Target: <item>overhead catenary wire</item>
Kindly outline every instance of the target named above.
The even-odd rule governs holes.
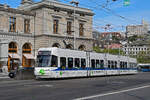
[[[95,22],[94,23],[93,27],[100,29],[102,29],[103,26],[101,23],[102,26],[99,25],[99,23]],[[88,7],[92,10],[97,9],[97,7],[93,7],[88,5],[82,4],[80,2],[80,5],[83,5]],[[68,0],[63,0],[69,2],[71,1]],[[96,23],[97,25],[95,25]],[[92,8],[94,9],[91,9]]]
[[[91,29],[93,29],[95,27],[96,28],[96,27],[99,27],[100,28],[100,27],[104,27],[99,25],[99,23],[98,22],[96,26],[94,21],[94,26],[92,28],[89,27],[89,28],[86,28],[84,27],[84,29],[85,31],[91,31]],[[43,20],[50,21],[50,22],[53,22],[53,20],[46,18]],[[60,25],[65,25],[66,26],[67,24],[59,22]],[[92,22],[85,22],[89,24],[92,24]],[[41,19],[42,17],[38,17],[36,16],[36,18],[38,18]],[[76,29],[79,29],[80,28],[75,26]],[[39,23],[35,23],[40,25]],[[85,20],[87,20],[86,18]],[[66,0],[65,0],[66,1]],[[68,1],[68,0],[67,1]]]
[[[93,26],[94,28],[95,26],[101,28],[99,27],[103,27],[98,24]],[[84,30],[88,30],[87,31],[91,29],[92,28],[84,28]],[[61,23],[59,21],[60,26],[62,24],[66,25],[67,24]],[[50,21],[50,19],[43,19],[49,21]],[[93,23],[86,22],[86,23],[91,24]],[[80,27],[75,27],[76,29]],[[87,20],[86,18],[85,20]],[[52,21],[53,20],[51,20],[51,21]],[[94,22],[94,24],[95,24],[95,23]]]
[[[91,9],[92,7],[92,10],[99,10],[97,11],[101,10],[108,14],[111,14],[115,16],[120,18],[121,19],[126,21],[130,23],[138,24],[140,23],[135,20],[131,19],[130,19],[120,15],[108,8],[103,5],[99,4],[98,3],[93,1],[94,0],[90,0],[90,1],[95,3],[96,6],[93,7],[93,6],[88,5],[80,3],[80,5],[87,7],[89,7]],[[65,0],[63,1],[68,1],[69,3],[69,0]]]
[[[89,1],[96,3],[95,4],[97,5],[97,9],[99,9],[100,6],[101,8],[100,9],[104,11],[105,11],[105,12],[110,14],[111,13],[115,16],[120,17],[122,19],[127,21],[131,23],[139,24],[138,21],[124,17],[124,16],[118,14],[112,10],[103,5],[99,4],[96,2],[92,0]]]
[[[88,0],[96,4],[98,9],[98,7],[101,7],[104,11],[104,8],[107,12],[108,11],[114,15],[121,18],[122,19],[126,20],[127,21],[132,22],[137,24],[138,22],[138,21],[124,17],[124,16],[118,14],[112,10],[105,6],[101,4],[99,4],[99,3],[92,0]]]

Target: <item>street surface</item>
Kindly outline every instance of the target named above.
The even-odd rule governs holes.
[[[8,80],[1,80],[0,83],[0,100],[150,100],[150,73],[140,73],[136,75],[115,76],[107,77],[82,78],[59,80]]]

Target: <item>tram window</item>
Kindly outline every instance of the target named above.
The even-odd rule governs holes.
[[[60,65],[61,69],[65,69],[66,67],[66,58],[64,57],[60,57]]]
[[[52,67],[57,67],[58,65],[58,61],[57,56],[52,55],[51,66]]]
[[[125,68],[125,62],[123,62],[123,68]]]
[[[108,68],[111,68],[111,63],[112,62],[108,61]]]
[[[69,69],[73,68],[73,58],[68,58],[68,67]]]
[[[91,61],[91,67],[94,68],[95,68],[95,60],[93,58]]]
[[[129,63],[129,67],[132,68],[133,68],[133,63]]]
[[[137,63],[133,63],[133,67],[131,68],[136,68],[137,67]]]
[[[122,68],[124,68],[124,62],[122,62]]]
[[[86,60],[85,59],[81,59],[81,68],[83,68],[83,70],[86,66]]]
[[[127,68],[127,62],[124,62],[125,64],[124,68]]]
[[[122,62],[122,68],[124,68],[124,62]]]
[[[100,60],[100,67],[103,68],[104,68],[104,60]]]
[[[75,58],[75,67],[78,67],[79,69],[80,65],[80,59],[79,58]]]
[[[134,63],[130,63],[130,68],[134,68]]]
[[[117,61],[115,61],[115,66],[117,69]]]
[[[123,65],[122,67],[123,63],[121,61],[120,64],[120,68],[123,68]]]
[[[111,61],[111,68],[114,69],[114,61]]]
[[[122,62],[122,68],[124,68],[124,62]]]
[[[125,68],[125,62],[123,62],[123,68]]]
[[[131,68],[134,68],[134,63],[131,63]]]
[[[136,64],[132,63],[131,68],[132,68],[136,67],[134,65]]]
[[[100,68],[100,64],[99,60],[96,60],[96,68]]]
[[[136,64],[134,63],[132,63],[132,68],[136,67]]]
[[[120,60],[120,66],[118,67],[122,68],[122,62]]]

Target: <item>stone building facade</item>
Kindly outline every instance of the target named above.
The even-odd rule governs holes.
[[[55,0],[43,0],[39,2],[36,2],[36,3],[31,0],[22,0],[21,5],[17,8],[15,9],[10,7],[6,5],[1,5],[0,8],[0,39],[2,40],[6,40],[8,44],[8,59],[7,63],[10,67],[11,66],[11,62],[15,62],[12,60],[18,60],[18,62],[21,62],[22,66],[27,67],[31,67],[32,65],[32,59],[34,59],[36,55],[39,48],[46,47],[55,47],[72,49],[75,47],[74,49],[83,50],[92,50],[93,46],[92,31],[92,22],[94,13],[90,10],[85,8],[75,7],[61,3]],[[75,46],[74,45],[74,41],[75,39]],[[75,34],[75,38],[74,39],[74,34]]]
[[[142,24],[140,25],[128,25],[126,28],[127,36],[129,37],[135,35],[140,36],[141,35],[148,34],[149,28],[149,24],[143,20],[142,19]]]
[[[124,51],[125,55],[137,56],[138,55],[141,53],[145,54],[149,54],[150,52],[150,47],[146,45],[139,46],[135,45],[133,46],[125,46],[121,49]]]
[[[142,54],[147,55],[149,55],[150,53],[150,43],[149,36],[146,36],[148,37],[141,39],[143,40],[138,40],[134,41],[131,43],[132,42],[126,43],[124,46],[123,44],[122,50],[123,50],[125,55],[138,56]]]

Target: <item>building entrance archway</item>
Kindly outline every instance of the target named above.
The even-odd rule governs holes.
[[[80,45],[78,49],[79,50],[85,50],[87,48],[83,45]]]
[[[10,72],[12,70],[18,69],[20,62],[20,56],[17,54],[18,50],[17,43],[13,42],[10,42],[8,46],[8,54],[9,52],[8,56],[8,60],[7,64],[8,68],[8,72]]]
[[[31,53],[32,49],[31,48],[31,44],[29,43],[25,43],[22,48],[22,66],[25,67],[32,67],[32,66],[34,63],[34,57]]]
[[[59,43],[55,43],[51,46],[54,47],[60,48],[60,44]]]
[[[66,49],[73,49],[73,45],[72,44],[68,44],[67,46],[66,44]]]

